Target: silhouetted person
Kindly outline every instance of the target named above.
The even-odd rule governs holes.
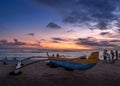
[[[119,54],[119,60],[120,58],[120,52]]]
[[[56,57],[59,58],[61,56],[57,53]]]
[[[86,55],[82,55],[84,56],[80,56],[80,59],[87,59]]]
[[[53,55],[52,53],[52,57],[55,57],[54,53]]]
[[[5,57],[3,61],[3,64],[6,65],[7,65],[7,57]]]
[[[108,50],[104,50],[103,55],[104,61],[107,61],[108,58],[110,62],[110,54],[106,51]]]
[[[113,50],[111,50],[110,55],[111,53],[112,60],[114,60],[114,55],[115,57]]]
[[[115,54],[117,60],[118,58],[119,54],[118,56],[118,51],[116,49]]]
[[[114,63],[118,60],[119,54],[118,56],[118,51],[116,49],[115,54],[116,58],[111,62]]]
[[[103,52],[103,56],[104,60],[107,60],[107,56],[106,53],[107,55],[107,50],[104,50]]]
[[[15,57],[12,59],[16,61],[18,59]]]

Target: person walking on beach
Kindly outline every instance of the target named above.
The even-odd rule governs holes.
[[[111,50],[110,55],[111,53],[112,61],[114,60],[114,55],[115,57],[113,50]]]

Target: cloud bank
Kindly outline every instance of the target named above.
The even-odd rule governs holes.
[[[52,40],[53,43],[59,43],[68,41],[68,39],[64,39],[59,37],[53,37]]]
[[[114,27],[118,27],[119,29],[120,25],[119,23],[120,21],[120,0],[34,0],[38,3],[40,3],[40,5],[46,6],[52,8],[58,12],[62,17],[63,18],[62,21],[66,23],[75,24],[81,26],[87,26],[87,28],[94,29],[98,29],[103,30],[112,28],[114,25]]]
[[[40,43],[41,42],[37,42],[33,44],[31,44],[24,42],[20,41],[17,39],[13,39],[13,42],[9,42],[6,40],[0,40],[0,48],[17,48],[25,46],[35,46],[36,47],[41,46]]]
[[[115,48],[120,47],[120,45],[116,43],[120,42],[120,40],[111,40],[103,41],[99,41],[96,39],[92,37],[88,37],[86,38],[79,38],[75,40],[75,42],[77,45],[81,45],[90,46],[88,47],[92,46],[92,47],[97,49],[102,48],[107,48],[105,47],[110,48]]]

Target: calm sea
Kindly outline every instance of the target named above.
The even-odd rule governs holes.
[[[10,60],[16,57],[18,59],[22,59],[33,56],[40,56],[44,58],[45,57],[47,57],[46,52],[49,52],[50,55],[54,55],[52,54],[56,55],[58,52],[60,55],[64,55],[66,59],[67,58],[74,58],[79,57],[84,55],[89,56],[91,52],[96,51],[97,51],[99,50],[52,50],[38,49],[0,49],[0,60],[4,59],[6,56],[8,60],[9,58]],[[99,51],[100,52],[99,58],[102,59],[102,55],[103,51]]]

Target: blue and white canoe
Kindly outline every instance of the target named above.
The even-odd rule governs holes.
[[[48,58],[50,61],[50,63],[60,66],[67,69],[76,70],[85,70],[90,69],[95,66],[98,62],[99,58],[98,60],[99,54],[99,52],[92,52],[88,59],[82,59],[78,58],[72,59],[64,58],[60,58],[50,57],[48,54]]]

